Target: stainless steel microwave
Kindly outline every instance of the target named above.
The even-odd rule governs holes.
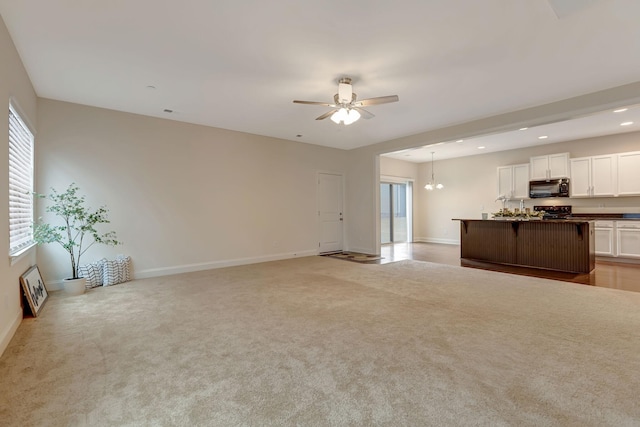
[[[569,197],[569,178],[562,178],[560,179],[541,180],[535,181],[530,181],[529,186],[529,198],[535,198],[560,197]]]

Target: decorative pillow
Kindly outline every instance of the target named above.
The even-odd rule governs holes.
[[[131,279],[130,270],[131,256],[117,255],[116,259],[121,277],[123,282],[130,281]]]
[[[104,260],[103,267],[103,286],[109,286],[125,282],[130,280],[130,276],[129,267],[131,258],[129,257],[120,256],[115,260]]]
[[[88,264],[84,265],[78,267],[78,276],[86,278],[86,288],[89,289],[103,285],[103,263],[105,259]]]

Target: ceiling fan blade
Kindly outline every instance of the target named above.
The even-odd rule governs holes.
[[[330,111],[329,111],[316,118],[316,120],[322,120],[330,116],[337,111],[339,110],[335,109]]]
[[[336,107],[334,106],[336,105],[325,102],[306,101],[298,100],[293,100],[293,103],[305,104],[310,105],[319,105],[323,106]]]
[[[363,119],[371,119],[371,118],[375,117],[375,115],[364,109],[359,107],[355,107],[354,109],[358,111],[361,115]]]
[[[365,106],[376,105],[388,103],[395,102],[399,101],[399,98],[397,95],[387,96],[366,99],[360,100],[353,104],[358,107]]]

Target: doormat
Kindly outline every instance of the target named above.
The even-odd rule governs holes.
[[[368,263],[383,259],[384,258],[380,256],[367,254],[351,252],[340,252],[336,253],[333,253],[321,255],[324,256],[346,260],[354,262],[364,263]]]

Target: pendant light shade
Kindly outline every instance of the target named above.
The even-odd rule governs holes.
[[[435,180],[434,169],[434,152],[431,152],[432,156],[431,169],[431,180],[426,184],[424,188],[430,191],[434,189],[443,189],[444,187],[443,183],[439,183]]]

